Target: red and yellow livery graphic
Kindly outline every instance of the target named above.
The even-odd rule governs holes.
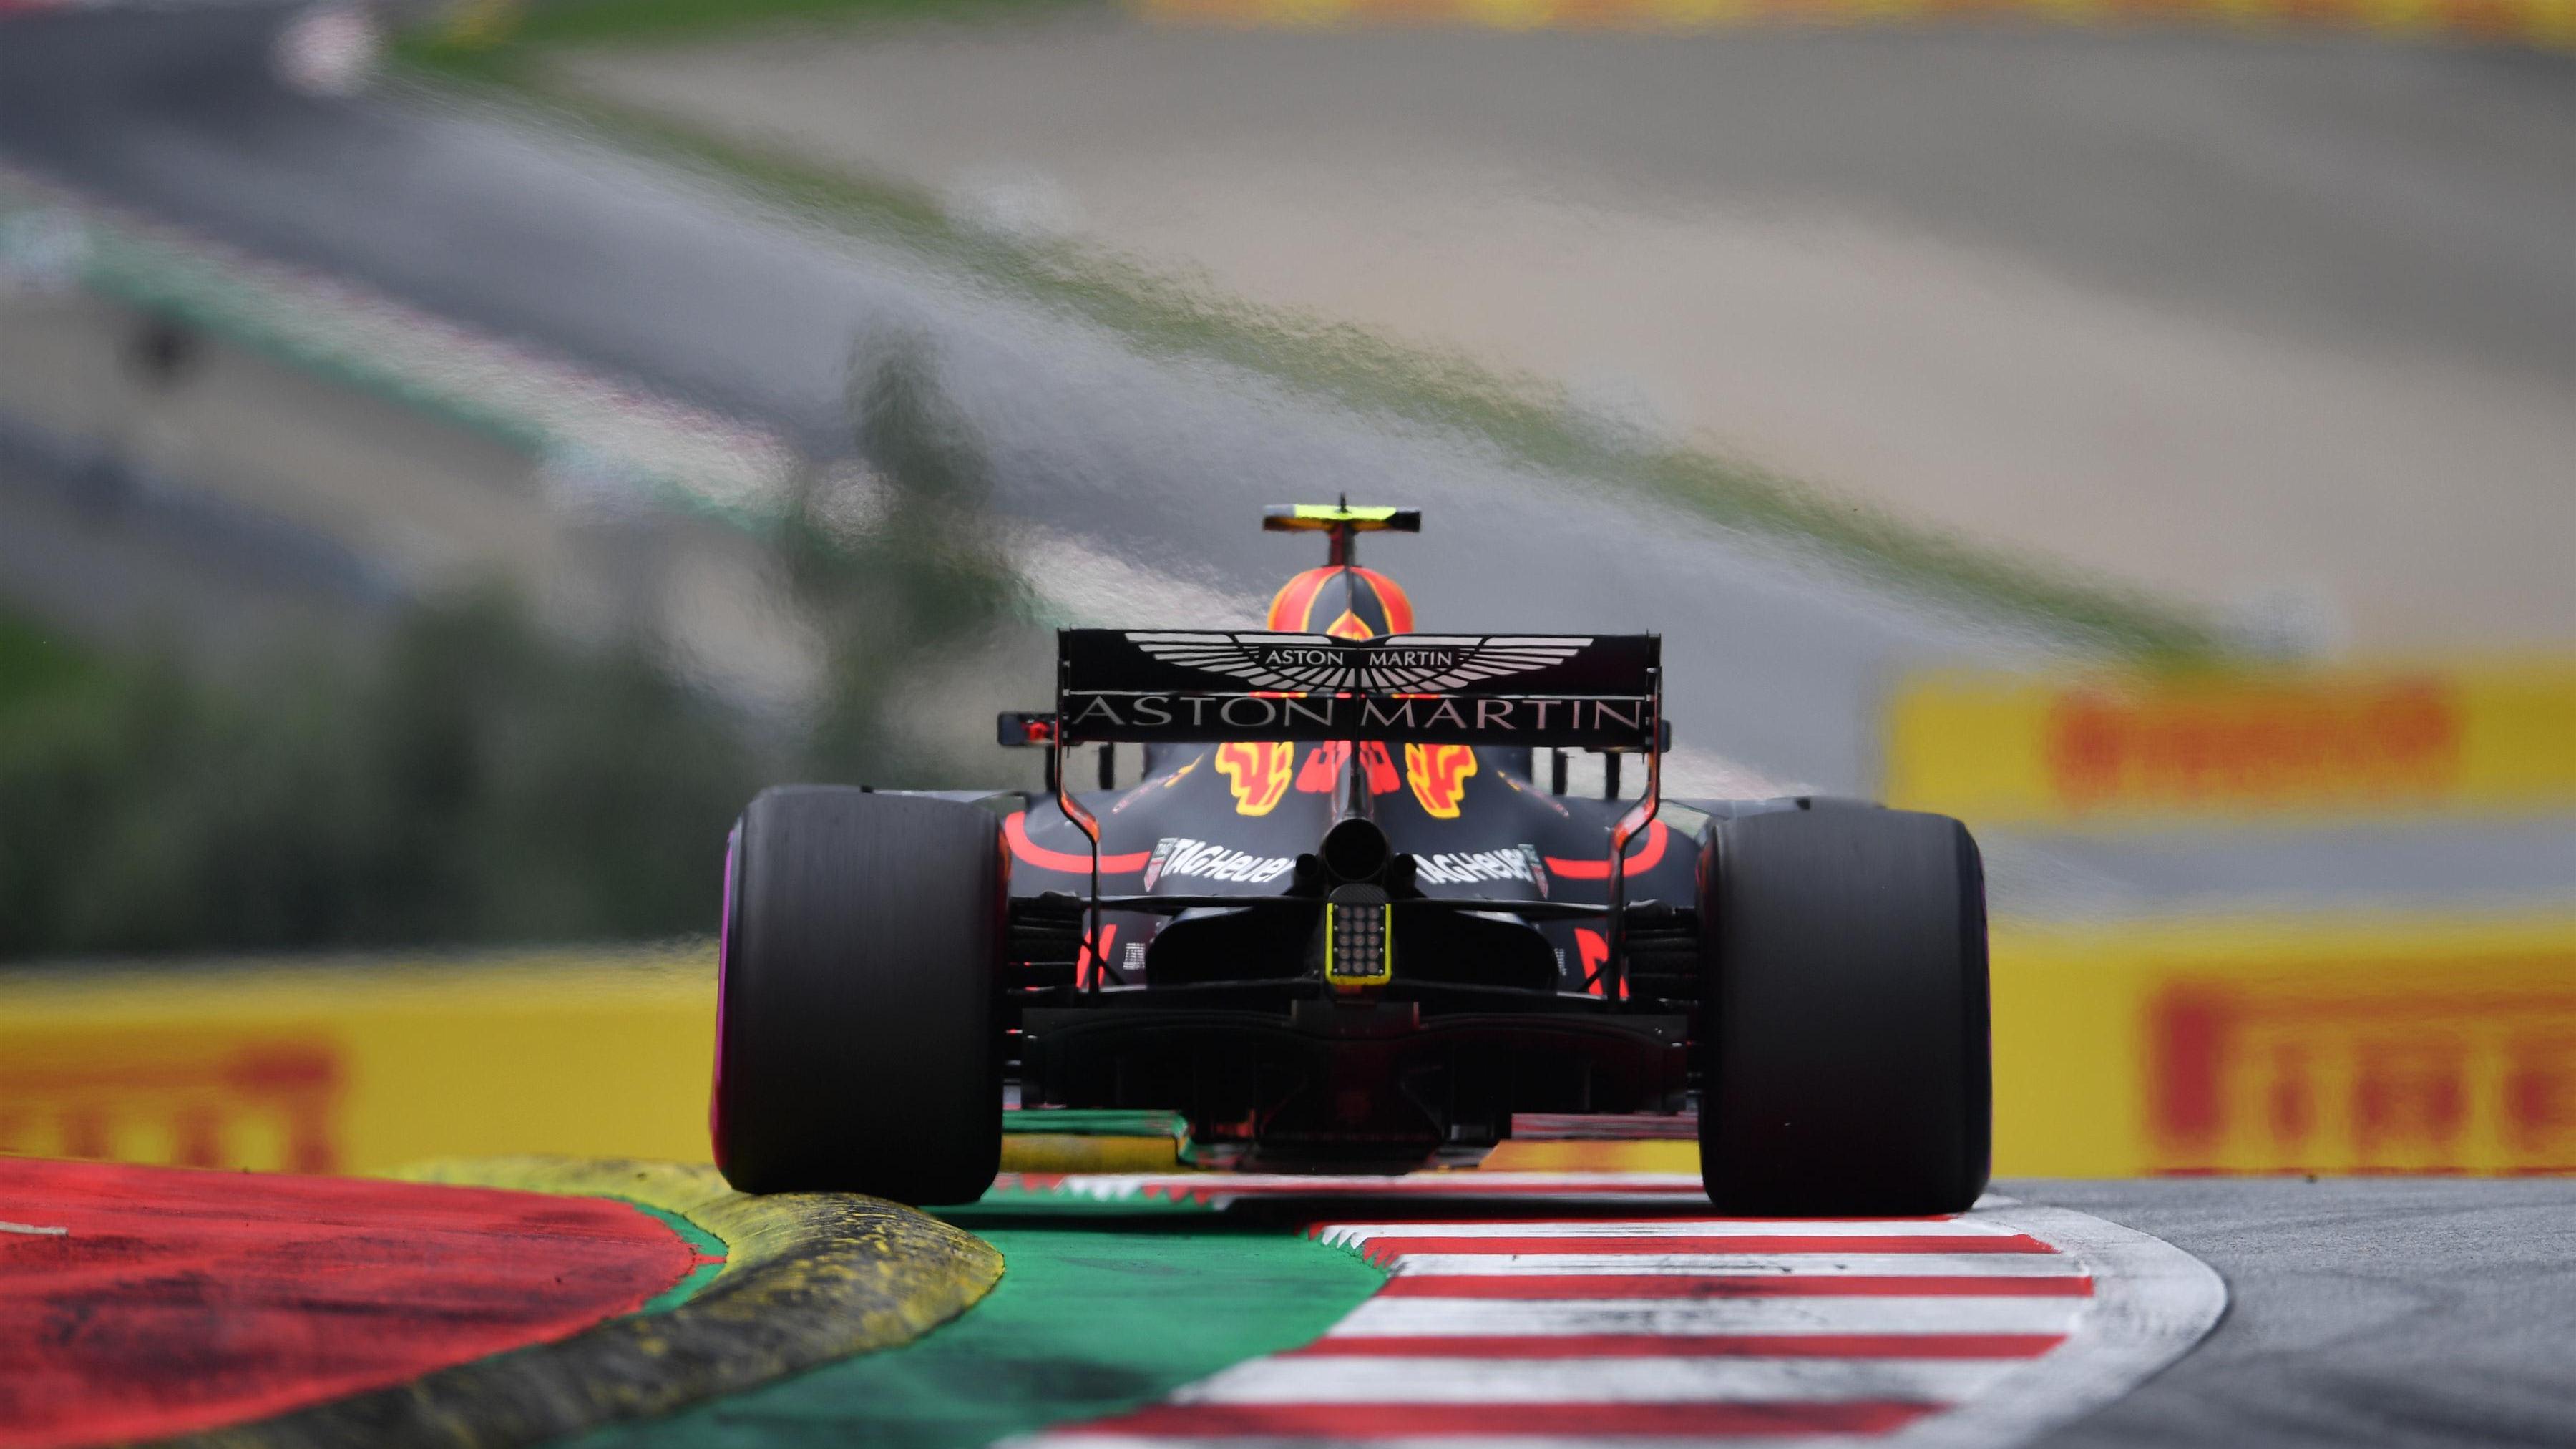
[[[1295,745],[1287,741],[1241,741],[1219,744],[1214,753],[1215,768],[1226,776],[1240,816],[1264,816],[1274,809],[1287,791],[1293,777]]]
[[[1319,632],[1340,638],[1359,640],[1412,631],[1415,616],[1408,595],[1392,578],[1354,565],[1332,565],[1299,572],[1273,598],[1265,624],[1269,630],[1288,632]],[[1290,767],[1297,747],[1288,742],[1228,743],[1217,750],[1216,766],[1228,775],[1239,815],[1262,816],[1274,809],[1291,783]],[[1328,742],[1311,749],[1292,781],[1300,792],[1329,794],[1352,753],[1348,742]],[[1371,794],[1390,794],[1398,787],[1392,756],[1381,742],[1362,743],[1358,755]]]
[[[1329,794],[1334,790],[1341,772],[1353,755],[1351,743],[1343,741],[1332,741],[1317,745],[1308,754],[1297,775],[1296,787],[1300,792]],[[1391,795],[1402,786],[1386,744],[1378,741],[1365,741],[1358,744],[1357,753],[1365,787],[1372,795]]]
[[[1415,620],[1408,594],[1393,579],[1380,572],[1355,566],[1325,566],[1297,574],[1273,598],[1266,624],[1273,631],[1328,634],[1337,638],[1362,639],[1412,632]]]
[[[1425,812],[1436,818],[1453,819],[1459,816],[1467,778],[1477,772],[1477,763],[1472,746],[1407,744],[1405,748],[1406,776],[1414,796]]]
[[[1354,753],[1351,743],[1331,740],[1311,747],[1291,773],[1298,747],[1292,742],[1231,742],[1216,747],[1216,768],[1227,776],[1239,815],[1263,816],[1275,808],[1290,786],[1302,793],[1331,794]],[[1387,745],[1374,740],[1359,743],[1357,757],[1365,788],[1373,795],[1387,795],[1403,787]],[[1473,774],[1475,768],[1471,753],[1464,747],[1433,747],[1470,755],[1461,774]],[[1454,818],[1456,786],[1452,781],[1446,818]],[[1427,808],[1433,808],[1421,782],[1414,787]]]

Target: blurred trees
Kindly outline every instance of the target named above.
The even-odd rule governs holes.
[[[793,599],[824,642],[825,682],[806,734],[803,765],[808,778],[916,785],[943,783],[941,753],[904,738],[897,716],[903,699],[931,669],[974,651],[997,630],[1026,615],[1022,586],[1004,554],[989,505],[989,465],[972,431],[936,383],[936,357],[920,333],[894,328],[860,340],[852,358],[850,395],[855,457],[809,478],[781,530],[778,550]]]
[[[932,668],[973,654],[990,632],[1022,617],[1020,590],[984,509],[989,480],[978,444],[935,386],[935,360],[917,336],[895,332],[862,347],[852,369],[853,457],[810,478],[778,527],[773,556],[800,614],[822,644],[823,681],[806,714],[783,729],[700,693],[665,670],[649,637],[585,647],[545,630],[506,592],[428,603],[406,615],[371,659],[316,649],[282,655],[254,677],[211,683],[164,661],[99,658],[63,649],[0,618],[0,958],[628,938],[713,930],[718,918],[725,833],[745,799],[771,779],[797,778],[919,785],[947,783],[936,742],[908,739],[898,720]]]
[[[0,692],[0,956],[596,938],[710,930],[719,906],[721,845],[729,822],[759,778],[753,755],[724,711],[672,681],[638,650],[586,651],[543,636],[511,599],[490,596],[423,609],[397,627],[383,658],[361,666],[325,654],[280,661],[247,689],[210,688],[165,663],[98,663]]]

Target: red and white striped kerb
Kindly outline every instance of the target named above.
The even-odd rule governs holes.
[[[1295,1441],[1499,1443],[1531,1447],[1602,1442],[1875,1440],[1967,1401],[2064,1344],[2093,1303],[2095,1280],[2080,1260],[2029,1234],[1972,1217],[1810,1221],[1622,1215],[1385,1222],[1327,1222],[1311,1232],[1389,1269],[1385,1287],[1311,1345],[1234,1366],[1134,1412],[1053,1430],[1033,1441],[1053,1449]]]

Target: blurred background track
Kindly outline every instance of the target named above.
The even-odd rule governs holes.
[[[539,83],[920,190],[969,223],[1093,243],[1247,301],[1340,320],[1561,382],[1616,423],[1707,444],[1907,518],[2134,585],[2215,616],[2309,593],[2323,647],[2394,649],[2557,640],[2576,611],[2555,539],[2576,531],[2564,460],[2576,454],[2576,265],[2563,241],[2576,231],[2576,57],[2308,35],[2081,34],[1995,27],[1636,35],[1356,29],[1282,34],[1140,26],[1114,10],[1071,7],[998,23],[833,32],[791,27],[681,45],[636,41],[539,52]]]
[[[1880,709],[1895,678],[1932,663],[2087,669],[2153,646],[2447,654],[2563,640],[2576,618],[2564,460],[2576,454],[2576,260],[2558,242],[2576,226],[2576,109],[2565,55],[2341,39],[1957,32],[1670,37],[1162,30],[1093,6],[778,37],[522,47],[505,106],[471,107],[414,86],[319,96],[279,82],[276,36],[304,12],[249,5],[210,12],[19,16],[0,60],[0,151],[34,176],[223,248],[335,279],[566,369],[641,388],[829,471],[850,459],[849,372],[890,334],[927,337],[944,391],[991,458],[993,505],[1039,590],[1072,579],[1080,616],[1249,618],[1281,555],[1243,527],[1254,503],[1347,487],[1429,505],[1441,537],[1385,556],[1443,623],[1661,628],[1671,639],[1680,790],[1881,789]],[[2380,891],[2415,901],[2576,898],[2576,824],[2549,812],[2500,831],[2353,815],[2273,837],[1990,836],[2007,909],[2294,907]],[[1078,290],[1090,247],[1208,282],[1200,317],[1250,298],[1485,357],[1562,409],[1533,441],[1376,410],[1253,330],[1203,346],[1068,316],[1061,292],[996,281],[985,247],[1046,273],[1065,243]],[[726,688],[776,702],[813,677],[811,644],[773,616],[756,564],[708,539],[698,593],[669,609]],[[438,476],[440,450],[389,446],[424,465],[409,492],[488,542],[474,558],[578,596],[583,573],[537,556],[523,501]],[[1728,507],[1602,475],[1687,443],[1824,483],[1812,505]],[[751,162],[861,180],[803,215],[745,181]],[[13,325],[11,406],[43,408],[45,329]],[[398,579],[407,561],[382,520],[318,531]],[[590,128],[545,130],[527,104],[571,107]],[[972,710],[926,707],[966,735]]]

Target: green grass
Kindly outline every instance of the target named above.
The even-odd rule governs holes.
[[[991,290],[1102,326],[1146,354],[1235,365],[1351,410],[1458,434],[1492,449],[1508,462],[1678,507],[1720,525],[1792,541],[1875,578],[1971,609],[2002,613],[2085,646],[2165,662],[2211,657],[2223,647],[2206,621],[2138,592],[2100,583],[2072,571],[1922,527],[1729,458],[1652,438],[1626,436],[1585,416],[1559,384],[1494,370],[1462,355],[1397,344],[1361,326],[1246,302],[1179,282],[1080,244],[1007,238],[956,224],[923,188],[835,170],[780,148],[749,143],[577,90],[543,64],[550,50],[608,34],[537,29],[532,25],[497,46],[415,41],[403,53],[422,71],[534,109],[541,116],[733,186],[778,209],[938,261]],[[697,0],[651,0],[644,6],[693,11],[710,27],[776,14],[960,14],[967,5],[930,0],[768,0],[726,18]],[[574,16],[606,5],[575,4]],[[1052,0],[1016,0],[1018,10]]]
[[[0,610],[0,711],[41,696],[74,688],[95,675],[98,665],[88,650],[68,640],[61,632]]]
[[[360,662],[308,643],[280,642],[274,656],[205,678],[154,652],[108,650],[65,659],[32,628],[0,628],[0,819],[0,960],[410,945],[649,938],[703,928],[718,910],[720,843],[735,812],[769,770],[745,730],[639,650],[590,651],[559,643],[508,599],[481,598],[416,608],[395,623],[372,658]]]
[[[418,50],[469,51],[505,46],[538,46],[680,40],[756,25],[806,21],[844,23],[897,22],[936,17],[976,18],[1083,4],[1087,0],[550,0],[534,5],[508,3],[457,7],[437,29],[412,42]]]

